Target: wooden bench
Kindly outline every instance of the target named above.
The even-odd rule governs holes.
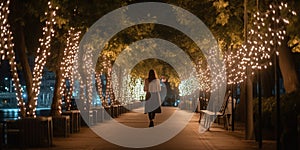
[[[201,124],[201,120],[204,116],[204,124],[203,122],[205,129],[206,127],[209,131],[210,123],[211,123],[213,119],[217,119],[217,122],[220,123],[220,119],[223,118],[224,118],[224,128],[227,127],[227,131],[229,128],[229,119],[225,113],[225,111],[227,107],[228,102],[230,94],[231,93],[227,92],[224,98],[224,100],[220,110],[215,112],[216,111],[204,110],[200,110],[199,124],[200,122]],[[226,126],[225,125],[226,123]]]

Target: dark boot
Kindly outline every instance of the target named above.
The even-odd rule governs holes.
[[[149,127],[154,127],[154,123],[152,119],[149,124]]]

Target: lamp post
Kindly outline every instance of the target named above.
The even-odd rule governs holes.
[[[232,131],[234,131],[234,126],[235,112],[235,106],[234,108],[235,104],[233,96],[233,94],[234,90],[233,92],[234,86],[232,83],[231,88],[231,92],[232,90],[231,95],[232,101],[231,99],[232,105],[231,103],[232,107],[232,119],[231,117],[232,123],[231,122],[232,127]]]
[[[258,82],[258,123],[259,121],[258,130],[259,130],[258,134],[258,138],[259,148],[262,148],[262,97],[261,93],[262,95],[261,86],[261,68],[259,68],[258,71],[258,80],[257,78]]]
[[[277,150],[280,150],[281,149],[280,136],[281,121],[280,118],[280,89],[279,85],[280,87],[279,78],[279,57],[276,52],[275,55],[275,64],[274,68],[275,72],[275,85],[276,101],[276,126],[277,124],[276,129],[276,134],[277,134],[276,136]],[[275,50],[277,50],[277,46],[275,44]]]

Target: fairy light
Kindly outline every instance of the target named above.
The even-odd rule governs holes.
[[[60,85],[59,86],[60,93],[61,97],[59,97],[59,105],[57,106],[61,106],[62,102],[62,97],[64,97],[66,104],[66,110],[70,110],[71,106],[71,102],[70,104],[72,94],[73,92],[73,85],[74,81],[73,76],[73,72],[75,60],[75,56],[78,51],[79,47],[79,43],[80,33],[82,32],[78,31],[76,32],[74,28],[72,26],[68,32],[68,35],[67,40],[66,47],[63,54],[63,58],[60,67],[61,65],[60,69],[62,74],[62,80]],[[69,90],[67,89],[66,82],[69,81],[70,85]],[[59,113],[62,113],[61,108],[61,107],[58,108]]]
[[[280,12],[288,9],[288,4],[282,2],[279,4],[275,4],[273,3],[269,5],[269,9],[265,12],[256,12],[253,16],[254,20],[252,25],[248,33],[249,37],[247,44],[240,49],[240,53],[243,53],[243,57],[242,62],[243,60],[244,67],[249,66],[252,70],[251,74],[254,74],[255,70],[265,69],[272,65],[271,58],[272,54],[279,55],[279,51],[274,49],[274,47],[282,45],[282,43],[286,34],[285,26],[289,23],[288,19],[281,16]],[[289,10],[287,11],[292,15],[296,15],[295,11]]]
[[[197,76],[200,84],[200,90],[204,92],[209,92],[211,89],[211,81],[210,72],[209,68],[205,65],[202,59],[199,59],[196,65]]]
[[[46,64],[46,60],[47,58],[50,54],[51,40],[54,35],[54,31],[53,27],[56,23],[55,19],[54,19],[56,15],[56,10],[58,10],[58,7],[53,7],[50,1],[49,0],[48,5],[49,12],[45,12],[45,16],[47,16],[47,19],[45,23],[45,27],[43,27],[43,35],[41,39],[39,39],[40,45],[40,46],[37,50],[37,56],[35,59],[35,65],[33,71],[33,100],[29,100],[29,110],[27,111],[27,115],[30,116],[36,117],[36,108],[37,104],[38,96],[40,92],[40,86],[42,78],[44,65]]]
[[[110,60],[106,57],[108,56],[102,55],[101,66],[101,70],[100,68],[101,75],[104,74],[105,74],[106,80],[106,84],[105,93],[101,100],[103,106],[108,106],[110,103],[110,105],[119,104],[119,103],[116,99],[113,87],[113,80],[112,76],[113,74],[112,69],[112,65],[111,60]],[[114,84],[117,84],[117,81],[114,81]],[[98,85],[98,87],[102,87],[102,85]],[[101,91],[97,92],[100,93],[100,92]],[[100,80],[98,83],[99,84]]]
[[[225,56],[227,77],[227,82],[230,86],[231,84],[235,85],[244,82],[247,76],[246,75],[246,69],[247,68],[243,67],[243,62],[241,61],[243,57],[243,54],[239,51],[234,51],[232,50],[228,52],[223,56]]]
[[[10,26],[8,22],[8,16],[10,12],[9,9],[10,0],[7,0],[6,3],[1,3],[0,6],[0,20],[1,24],[0,29],[1,27],[0,34],[0,40],[1,38],[0,47],[0,59],[1,57],[0,65],[2,60],[8,59],[11,70],[14,89],[16,93],[16,96],[17,104],[19,108],[19,118],[21,117],[25,117],[26,113],[25,114],[26,110],[25,105],[22,95],[23,90],[20,84],[19,78],[18,76],[16,64],[15,59],[15,54],[13,48],[14,45],[12,41],[13,39],[12,33],[10,30]]]
[[[221,64],[225,64],[225,60],[221,57],[223,57],[218,51],[214,51],[212,50],[208,52],[207,60],[208,60],[213,63],[209,64],[211,65],[207,65],[207,69],[211,70],[209,71],[210,75],[211,79],[210,78],[211,85],[210,90],[211,92],[215,92],[219,90],[219,89],[222,84],[219,84],[226,80],[227,77],[226,76],[222,76],[222,74],[225,74],[226,70],[225,66],[220,66]],[[215,49],[217,49],[216,47]]]
[[[106,86],[105,93],[103,97],[102,90],[103,89],[101,81],[98,82],[99,85],[100,83],[99,87],[101,87],[101,91],[99,91],[99,92],[101,96],[100,99],[102,96],[101,103],[102,101],[102,106],[108,106],[109,102],[108,101],[109,89],[107,87],[108,87],[107,84],[109,84],[107,80],[108,80],[107,73],[108,75],[107,71],[108,73],[108,60],[106,56],[104,55],[102,55],[102,61],[101,63],[102,67],[100,71],[100,75],[99,76],[105,75],[106,79]]]
[[[198,78],[200,85],[200,90],[204,92],[215,92],[220,86],[220,82],[224,81],[226,77],[221,76],[220,73],[221,72],[225,71],[225,67],[221,67],[216,64],[217,63],[212,64],[209,66],[205,60],[200,59],[197,61],[196,68],[197,78]],[[207,58],[206,59],[211,61],[216,63],[217,53],[212,53],[214,52],[210,51]],[[214,76],[216,78],[211,78]]]
[[[102,79],[101,81],[102,72],[96,72],[96,76],[95,74],[97,86],[98,92],[99,98],[100,96],[101,103],[103,106],[104,100],[103,94],[102,90],[103,92]]]
[[[202,59],[204,58],[200,58],[196,63],[196,71],[198,80],[200,84],[200,91],[202,91],[204,93],[217,92],[219,89],[221,85],[220,83],[224,81],[225,81],[226,77],[222,76],[221,74],[226,71],[225,68],[225,67],[217,65],[219,64],[217,63],[213,63],[209,65],[208,64],[207,60],[210,60],[210,62],[218,62],[222,61],[221,64],[224,63],[225,60],[217,60],[221,57],[218,52],[214,51],[208,51],[207,57],[206,60]]]
[[[112,75],[112,84],[113,82],[112,87],[114,92],[114,96],[117,103],[120,104],[122,103],[118,100],[120,100],[120,88],[121,90],[120,86],[120,82],[121,78],[118,78],[117,73],[120,73],[116,71],[118,70],[112,70],[111,77]],[[120,71],[119,69],[118,71]]]
[[[131,85],[130,87],[131,80],[132,78],[130,74],[125,70],[123,73],[122,85],[122,89],[124,90],[121,90],[122,94],[121,92],[121,97],[123,101],[123,104],[127,104],[130,103],[131,94],[130,89],[131,91]]]
[[[89,111],[92,100],[93,94],[93,76],[95,76],[94,73],[95,72],[92,66],[92,59],[91,59],[93,55],[91,50],[89,49],[91,48],[87,48],[87,50],[85,54],[82,58],[82,62],[86,62],[82,64],[78,64],[80,63],[79,61],[75,61],[74,64],[74,77],[79,81],[77,81],[80,87],[79,86],[80,92],[80,103],[82,104],[82,108],[81,110],[85,111]],[[73,60],[79,60],[78,58],[78,54],[76,54],[74,58],[76,58]],[[77,70],[83,70],[83,72],[78,73],[80,72]]]
[[[106,86],[106,92],[105,97],[106,95],[106,99],[109,98],[111,103],[111,105],[117,104],[116,103],[113,91],[112,84],[112,68],[111,61],[107,59],[107,64],[106,62],[107,67],[107,71]]]
[[[196,88],[197,90],[199,86],[196,77],[191,77],[185,80],[181,81],[181,84],[180,82],[178,89],[179,87],[179,95],[182,96],[192,95]]]
[[[84,101],[83,102],[83,103],[85,102],[84,85],[84,84],[81,74],[79,72],[80,68],[78,67],[80,67],[79,62],[80,64],[79,57],[79,50],[78,48],[75,52],[74,56],[73,71],[73,79],[74,87],[76,86],[77,87],[75,92],[80,95],[78,99],[82,100],[80,102]],[[86,109],[85,104],[83,108],[84,110]],[[74,79],[75,79],[77,80],[75,81]],[[76,84],[74,83],[76,82]]]

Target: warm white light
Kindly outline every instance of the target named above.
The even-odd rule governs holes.
[[[0,26],[1,30],[0,31],[0,41],[1,39],[0,50],[1,48],[0,55],[2,60],[8,59],[11,70],[14,89],[16,93],[16,98],[19,109],[20,116],[18,117],[25,117],[25,108],[22,95],[22,90],[23,90],[19,81],[15,59],[15,54],[13,48],[14,45],[12,40],[13,40],[12,32],[10,30],[10,26],[7,20],[7,18],[9,14],[9,6],[10,2],[11,1],[7,0],[6,3],[1,2],[0,9],[0,22],[3,22]],[[1,65],[1,60],[0,63]]]
[[[56,23],[54,17],[55,19],[56,14],[55,13],[56,10],[52,9],[52,5],[50,1],[48,3],[48,8],[50,12],[45,12],[45,14],[47,17],[47,19],[45,23],[45,27],[43,27],[43,34],[42,38],[39,39],[40,43],[40,47],[37,50],[37,56],[35,59],[35,66],[33,72],[33,90],[34,102],[34,106],[32,106],[31,110],[27,110],[31,113],[28,115],[36,117],[35,113],[37,102],[38,97],[40,90],[40,86],[43,72],[43,68],[46,63],[47,56],[49,56],[50,55],[51,39],[54,35],[53,33],[54,33],[53,27]]]

